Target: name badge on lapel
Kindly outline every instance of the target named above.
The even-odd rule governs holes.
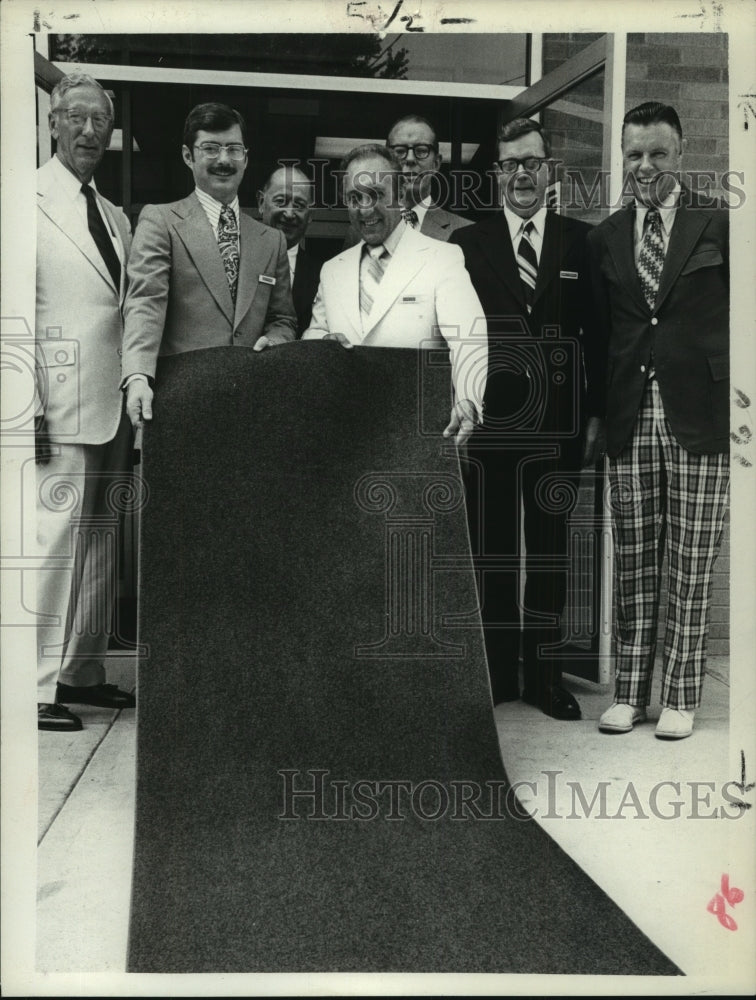
[[[270,285],[276,285],[276,278],[268,275],[260,274],[258,279],[258,283],[264,283]]]
[[[570,271],[566,271],[562,270],[564,271],[560,271],[560,278],[565,279],[578,280],[579,276],[578,272]]]

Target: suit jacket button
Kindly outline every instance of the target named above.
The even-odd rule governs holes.
[[[657,317],[653,317],[651,320],[651,325],[656,326],[658,323],[658,319]]]
[[[641,365],[640,367],[640,371],[643,373],[647,372],[646,371],[646,367],[645,365]]]
[[[117,352],[117,354],[120,358],[122,355],[122,349],[118,349]]]

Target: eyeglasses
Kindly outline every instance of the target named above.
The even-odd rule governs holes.
[[[392,145],[387,147],[393,151],[400,161],[404,161],[407,157],[410,150],[414,152],[415,159],[419,161],[428,159],[435,151],[435,146],[428,144],[422,143],[413,145]]]
[[[193,148],[199,149],[205,158],[212,160],[216,159],[220,156],[221,150],[225,150],[230,160],[240,161],[244,159],[248,150],[241,144],[237,143],[223,144],[211,142],[203,142]]]
[[[101,113],[91,113],[76,109],[64,110],[66,109],[57,109],[59,113],[65,115],[70,124],[76,127],[84,127],[88,119],[91,120],[93,128],[98,131],[105,131],[112,123],[112,117]]]
[[[520,165],[528,172],[533,173],[537,172],[544,163],[548,162],[548,157],[543,157],[530,156],[523,158],[508,158],[496,161],[503,172],[509,174],[515,173]]]

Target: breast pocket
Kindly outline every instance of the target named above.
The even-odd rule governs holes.
[[[723,264],[724,260],[721,252],[717,249],[709,249],[699,251],[691,255],[691,256],[681,270],[681,276],[687,275],[704,268],[715,267]]]

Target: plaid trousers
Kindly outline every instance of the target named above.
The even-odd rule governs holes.
[[[640,706],[649,704],[657,637],[662,562],[666,548],[668,560],[668,604],[664,646],[661,704],[667,707],[690,710],[700,706],[708,631],[712,571],[720,545],[729,492],[729,458],[727,454],[694,454],[681,447],[674,438],[664,414],[658,382],[649,379],[631,439],[619,456],[609,461],[615,564],[616,702]]]

